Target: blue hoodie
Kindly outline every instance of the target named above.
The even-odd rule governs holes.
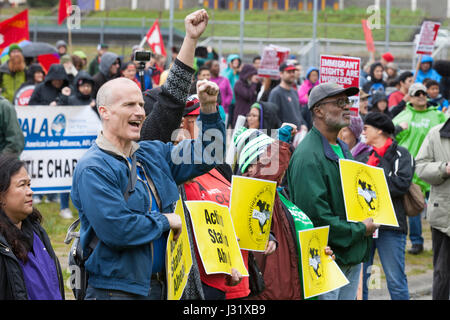
[[[433,58],[430,56],[426,55],[422,57],[421,63],[430,63],[430,69],[425,73],[421,70],[419,69],[415,82],[418,82],[423,83],[423,81],[427,78],[433,79],[434,80],[438,82],[440,82],[441,78],[441,76],[436,70],[432,69],[433,63]]]
[[[230,66],[231,62],[236,59],[240,60],[241,62],[240,56],[236,54],[230,54],[227,59],[227,65],[228,67],[224,70],[222,71],[221,75],[225,77],[229,80],[233,93],[233,98],[230,104],[234,104],[235,102],[234,87],[235,83],[239,80],[239,72],[235,74],[233,70]]]

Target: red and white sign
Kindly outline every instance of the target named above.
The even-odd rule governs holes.
[[[332,82],[341,85],[345,88],[352,87],[359,87],[360,67],[360,58],[354,57],[337,56],[327,55],[321,55],[320,60],[320,83]],[[358,115],[359,105],[359,95],[357,95],[349,98],[353,102],[351,109],[352,115]]]
[[[424,21],[422,25],[418,43],[417,42],[416,53],[417,54],[431,55],[433,51],[436,38],[440,27],[440,23],[429,21]]]
[[[288,58],[291,49],[273,45],[269,45],[264,48],[261,57],[261,61],[260,66],[258,69],[258,76],[265,77],[269,77],[274,79],[278,79],[280,71],[279,70],[280,65]]]
[[[165,56],[167,56],[159,24],[158,20],[156,20],[153,25],[150,29],[146,36],[146,40],[148,44],[151,48],[152,50],[155,54],[159,54]]]
[[[15,96],[14,100],[14,104],[17,106],[27,106],[34,90],[35,89],[35,85],[33,84],[31,85],[27,85],[18,90]]]

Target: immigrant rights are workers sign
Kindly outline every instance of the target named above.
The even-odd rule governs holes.
[[[339,56],[325,55],[321,55],[320,60],[320,83],[332,82],[341,85],[345,88],[352,87],[359,87],[360,67],[360,58],[354,57]],[[352,115],[354,116],[358,115],[359,105],[359,95],[355,95],[357,96],[349,97],[352,102],[351,111]]]

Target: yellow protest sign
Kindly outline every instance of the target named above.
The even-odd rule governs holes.
[[[182,225],[182,231],[177,241],[173,241],[173,231],[171,230],[168,237],[166,252],[166,263],[167,285],[167,296],[168,300],[177,300],[181,299],[182,294],[187,283],[189,273],[193,263],[192,260],[191,250],[185,217],[184,214],[183,205],[180,197],[176,204],[175,213],[181,217]]]
[[[276,187],[276,182],[239,176],[232,176],[232,187],[230,203],[230,211],[239,241],[240,248],[253,251],[264,251],[269,237],[271,226],[273,207],[275,201]]]
[[[223,273],[231,275],[231,268],[235,268],[244,276],[248,276],[248,272],[245,266],[239,247],[234,230],[233,222],[227,206],[223,206],[211,201],[188,201],[185,202],[190,214],[198,250],[206,273],[208,274]]]
[[[383,169],[351,160],[339,159],[342,188],[345,202],[347,221],[359,222],[369,218],[373,218],[374,223],[398,227],[399,226],[392,203],[389,191]]]
[[[325,250],[328,240],[329,226],[315,228],[299,231],[300,259],[302,266],[302,273],[304,293],[304,298],[309,298],[335,290],[349,283],[348,280],[335,262],[331,257],[325,254]]]

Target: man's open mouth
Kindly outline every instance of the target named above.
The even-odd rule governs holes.
[[[140,127],[140,126],[142,122],[143,121],[137,120],[132,120],[134,121],[129,121],[129,124],[136,127]]]

